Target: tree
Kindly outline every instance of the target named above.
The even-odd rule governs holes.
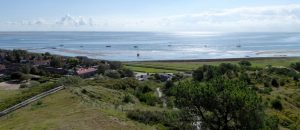
[[[30,72],[30,66],[28,65],[23,65],[21,68],[22,73],[29,74]]]
[[[292,68],[298,71],[300,71],[300,62],[295,62],[297,63],[293,63],[289,66]]]
[[[70,66],[72,68],[77,66],[80,62],[78,58],[69,58],[67,61],[67,62]]]
[[[109,61],[110,68],[114,70],[120,69],[122,67],[122,63],[118,61],[111,61],[110,63]]]
[[[62,61],[58,58],[52,58],[52,60],[50,62],[50,66],[52,67],[59,68],[63,66],[63,65]]]
[[[110,65],[104,64],[100,64],[98,67],[98,73],[100,74],[104,74],[104,73],[107,69],[108,71],[110,67],[108,66]]]
[[[121,75],[121,77],[134,77],[134,72],[131,70],[127,68],[122,68],[119,72]]]
[[[197,81],[202,81],[204,77],[202,68],[200,66],[198,69],[194,70],[192,75],[194,80]]]
[[[261,100],[254,91],[249,88],[246,83],[240,81],[226,80],[220,77],[216,78],[218,79],[214,79],[209,82],[204,84],[195,82],[188,81],[179,83],[179,85],[175,87],[173,93],[176,98],[176,105],[188,114],[192,122],[196,122],[200,120],[202,124],[203,129],[220,130],[231,130],[235,129],[246,130],[255,130],[263,127],[263,119],[264,115],[263,110],[261,103]]]
[[[238,63],[240,66],[247,66],[248,67],[252,65],[251,62],[243,60]]]
[[[118,71],[112,70],[109,70],[105,71],[104,75],[109,77],[112,78],[117,79],[121,77],[120,73]]]
[[[38,68],[34,66],[34,67],[31,68],[30,73],[33,74],[39,74],[39,72]]]

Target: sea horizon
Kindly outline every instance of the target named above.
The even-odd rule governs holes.
[[[300,56],[300,32],[233,32],[229,33],[219,32],[167,32],[125,31],[127,32],[119,31],[38,31],[0,31],[0,49],[20,49],[41,53],[48,52],[59,55],[70,56],[86,56],[90,58],[108,60],[131,61],[167,60],[183,60],[206,59],[239,58],[260,57],[291,57]]]

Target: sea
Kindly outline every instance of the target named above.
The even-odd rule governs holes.
[[[41,53],[48,52],[55,54],[69,56],[86,56],[90,58],[107,60],[130,61],[168,60],[179,60],[202,59],[238,58],[263,57],[291,57],[300,56],[300,32],[286,33],[279,32],[253,33],[248,32],[238,33],[223,33],[201,32],[173,32],[169,33],[163,32],[0,32],[0,49],[23,49],[28,51]]]

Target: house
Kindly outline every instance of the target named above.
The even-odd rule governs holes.
[[[97,69],[92,67],[88,67],[90,68],[77,68],[75,72],[75,75],[77,75],[83,78],[87,78],[95,75],[96,73],[97,75]]]

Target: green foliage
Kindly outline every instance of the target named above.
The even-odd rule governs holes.
[[[63,67],[63,63],[61,59],[57,57],[53,57],[50,62],[50,66],[52,67],[59,68]]]
[[[126,103],[134,103],[133,97],[131,95],[127,94],[126,94],[123,99],[123,102]]]
[[[196,81],[202,81],[204,77],[203,71],[201,67],[199,67],[199,68],[193,71],[193,79]]]
[[[280,112],[283,108],[281,101],[278,99],[276,99],[271,102],[272,106],[272,108],[277,109],[275,110],[280,110]]]
[[[127,68],[123,68],[119,70],[119,72],[121,75],[121,77],[134,77],[134,72],[131,70]]]
[[[42,84],[39,85],[35,87],[31,87],[22,91],[23,92],[10,98],[6,99],[1,102],[0,103],[0,111],[4,110],[5,109],[21,102],[25,100],[41,93],[47,91],[56,87],[57,87],[57,84],[49,82],[48,83]]]
[[[60,78],[57,82],[58,85],[70,86],[74,87],[72,86],[79,86],[83,84],[84,84],[84,80],[81,78],[77,76],[67,76],[69,77],[64,77]]]
[[[291,62],[290,67],[298,71],[300,71],[300,62],[294,62],[296,63],[292,63]]]
[[[121,78],[121,76],[119,72],[115,70],[106,70],[104,74],[105,76],[116,79]]]
[[[80,62],[78,58],[69,58],[68,57],[67,62],[70,66],[72,68],[73,67],[77,67],[75,66],[79,65]]]
[[[31,69],[29,65],[23,65],[21,68],[22,73],[27,74],[31,73],[30,72],[30,68]]]
[[[181,121],[180,123],[181,116],[179,112],[175,112],[157,111],[148,111],[132,110],[127,113],[127,117],[133,120],[134,120],[147,124],[153,125],[157,124],[161,124],[165,126],[169,129],[192,129],[192,126],[189,125],[183,126]]]
[[[21,79],[21,78],[23,74],[24,73],[19,72],[15,72],[11,74],[10,77],[12,79]]]
[[[272,86],[275,87],[279,87],[279,84],[276,79],[272,79],[271,82]]]
[[[110,69],[117,70],[121,68],[122,68],[122,63],[118,61],[110,61],[109,63]]]
[[[222,78],[217,79],[213,80],[208,83],[204,84],[197,83],[189,81],[179,83],[174,92],[176,98],[176,103],[178,107],[182,109],[191,114],[190,116],[195,122],[198,116],[203,123],[203,128],[214,129],[257,129],[262,128],[263,124],[263,111],[261,103],[261,99],[258,97],[254,91],[247,87],[247,84],[243,82],[231,80],[226,80]]]
[[[137,94],[137,98],[142,102],[146,103],[146,104],[151,106],[155,106],[158,101],[158,99],[154,93],[152,92],[147,92],[149,93],[141,94],[142,93]]]
[[[100,74],[104,74],[105,72],[106,71],[110,69],[109,65],[105,64],[99,64],[98,67],[98,73]]]
[[[30,71],[31,74],[37,74],[35,75],[39,74],[40,71],[39,71],[37,67],[35,67],[35,66],[31,68]]]
[[[266,116],[265,119],[265,125],[263,129],[264,130],[278,130],[279,128],[278,127],[279,121],[278,117],[274,116]]]
[[[127,79],[114,80],[110,80],[111,83],[106,84],[105,87],[118,90],[122,90],[131,89],[129,88],[135,89],[139,87],[140,85],[140,84],[136,79],[132,78],[125,78]]]
[[[252,65],[251,62],[243,60],[238,63],[240,66],[246,67],[247,66],[248,67]]]

